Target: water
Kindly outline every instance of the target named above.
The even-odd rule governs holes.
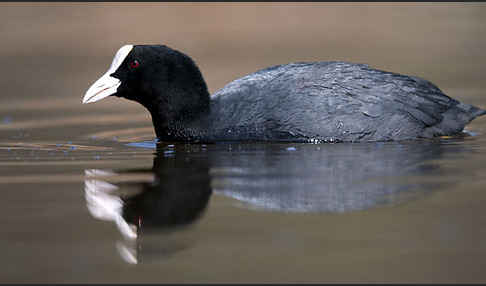
[[[204,282],[395,281],[479,281],[484,279],[483,268],[486,257],[485,171],[486,141],[484,123],[479,119],[467,128],[475,132],[452,138],[402,142],[314,144],[253,143],[187,144],[155,142],[150,127],[133,127],[130,131],[102,125],[93,133],[80,132],[75,126],[85,124],[86,115],[69,125],[69,117],[46,123],[45,127],[14,119],[0,126],[1,132],[8,135],[0,144],[0,172],[2,236],[0,247],[4,257],[2,280],[22,282]],[[58,133],[49,141],[32,140],[31,136],[43,128],[65,128],[65,133]],[[97,110],[102,118],[108,112]],[[22,132],[11,126],[23,126]],[[31,108],[31,113],[42,112]]]
[[[461,101],[486,108],[484,77],[486,39],[484,35],[486,5],[458,3],[448,5],[406,4],[341,5],[318,3],[299,6],[239,3],[237,8],[224,4],[185,5],[179,4],[96,5],[58,4],[20,5],[6,3],[0,8],[2,38],[9,39],[1,45],[0,144],[0,283],[109,282],[486,282],[486,245],[486,116],[472,122],[463,136],[404,142],[303,144],[263,143],[180,144],[155,141],[149,114],[139,104],[111,97],[96,104],[82,105],[80,99],[90,84],[108,68],[114,52],[124,43],[163,43],[183,50],[195,58],[212,92],[231,80],[267,66],[294,61],[321,60],[349,60],[392,71],[420,76],[437,84],[447,94]]]

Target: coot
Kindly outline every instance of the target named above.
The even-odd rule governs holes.
[[[163,141],[209,142],[224,141],[282,141],[305,142],[342,142],[403,140],[456,134],[461,132],[466,124],[477,117],[486,114],[485,110],[458,101],[447,96],[433,84],[423,79],[374,69],[367,65],[337,61],[327,62],[298,62],[266,68],[231,82],[211,96],[200,71],[192,59],[183,53],[162,45],[125,45],[118,50],[108,71],[89,88],[83,99],[83,103],[95,102],[112,95],[136,101],[149,109],[157,137]]]

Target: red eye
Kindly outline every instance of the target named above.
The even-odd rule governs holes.
[[[131,68],[135,68],[139,67],[140,63],[136,60],[133,61],[129,63],[131,64],[129,64]]]

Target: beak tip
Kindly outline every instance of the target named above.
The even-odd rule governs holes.
[[[91,102],[89,97],[86,95],[85,95],[82,100],[82,104],[86,104]]]

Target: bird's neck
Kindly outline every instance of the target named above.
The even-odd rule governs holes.
[[[197,142],[203,141],[208,128],[208,118],[210,110],[209,99],[209,92],[199,90],[198,94],[194,94],[186,93],[179,96],[185,96],[187,100],[178,104],[170,104],[170,108],[167,108],[168,104],[164,101],[147,107],[151,114],[153,124],[157,138],[162,141],[174,141]]]
[[[205,140],[207,131],[207,127],[208,125],[206,120],[207,116],[204,116],[201,120],[197,121],[170,121],[166,123],[161,121],[157,116],[152,114],[152,120],[157,138],[161,141],[178,142],[201,142]]]
[[[206,84],[200,71],[193,61],[187,57],[178,57],[171,60],[166,60],[166,69],[152,74],[154,78],[151,82],[157,83],[143,89],[146,94],[142,96],[141,102],[150,112],[157,137],[161,140],[170,141],[196,141],[207,129],[207,118],[210,111],[210,95]],[[143,102],[144,97],[147,101]]]

